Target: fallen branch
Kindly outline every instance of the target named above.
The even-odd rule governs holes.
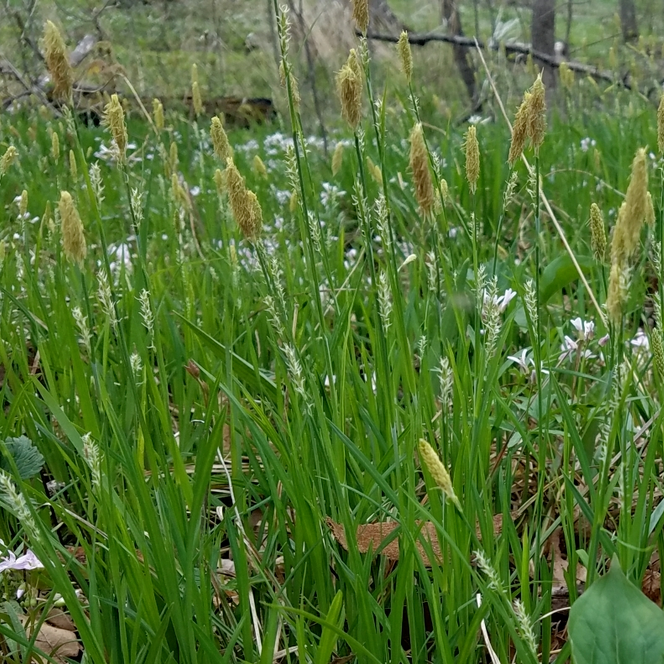
[[[536,61],[552,67],[557,68],[564,62],[570,70],[613,84],[618,83],[626,89],[632,90],[631,84],[610,71],[600,69],[594,66],[575,61],[567,61],[551,55],[533,49],[530,45],[519,42],[499,42],[492,40],[486,43],[473,37],[429,33],[425,34],[408,34],[408,39],[411,45],[418,46],[423,46],[431,42],[443,42],[463,47],[496,50],[503,49],[508,53],[530,56]],[[399,36],[374,33],[368,33],[367,38],[373,40],[394,43],[398,42]]]

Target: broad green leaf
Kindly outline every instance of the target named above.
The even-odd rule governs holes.
[[[546,303],[556,294],[561,292],[563,288],[579,278],[578,272],[569,255],[566,253],[551,261],[544,270],[541,277],[541,299],[542,303]],[[589,257],[577,257],[578,265],[584,270],[590,268],[594,261]]]
[[[21,436],[16,438],[8,438],[5,440],[4,447],[5,454],[13,457],[16,466],[21,479],[26,480],[38,474],[44,465],[44,458],[30,439],[25,436]],[[11,471],[11,466],[8,458],[0,458],[0,468],[6,471]]]
[[[573,661],[577,664],[653,664],[664,662],[664,613],[625,577],[615,557],[609,572],[592,585],[572,606],[569,621],[569,632],[572,645]]]

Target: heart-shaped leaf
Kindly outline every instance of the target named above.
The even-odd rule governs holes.
[[[651,664],[664,662],[664,613],[625,577],[615,557],[609,572],[590,587],[572,606],[569,621],[569,630],[574,663],[581,664]]]

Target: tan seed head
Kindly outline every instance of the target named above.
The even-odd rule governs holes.
[[[155,98],[152,103],[153,107],[153,120],[158,131],[163,131],[165,124],[164,113],[164,109],[162,104],[159,99]]]
[[[18,151],[14,146],[10,145],[5,152],[3,156],[0,160],[0,176],[5,175],[9,168],[17,161],[18,157]]]
[[[353,0],[353,17],[360,32],[366,35],[368,30],[369,22],[369,0]]]
[[[417,123],[413,128],[410,135],[410,163],[415,189],[415,196],[424,217],[428,216],[433,212],[435,205],[435,195],[428,163],[428,153],[424,139],[422,127],[421,123]]]
[[[254,242],[259,238],[262,227],[262,212],[257,198],[253,192],[247,190],[244,179],[233,162],[232,158],[228,158],[226,172],[226,187],[228,194],[230,207],[237,224],[244,235],[249,241]]]
[[[354,50],[352,49],[347,62],[338,73],[336,79],[337,89],[341,104],[342,115],[353,130],[356,130],[361,120],[362,110],[362,94],[363,80],[361,75],[358,61]]]
[[[412,75],[413,64],[412,53],[408,37],[408,33],[404,30],[402,31],[397,44],[397,50],[401,63],[402,70],[408,82],[410,83]]]
[[[192,101],[195,114],[197,118],[202,113],[203,107],[199,83],[198,79],[197,66],[196,64],[193,64],[191,77],[192,81],[191,85],[192,91]]]
[[[465,141],[466,163],[466,176],[471,192],[475,194],[480,171],[480,156],[479,145],[476,134],[476,127],[472,124],[466,132]]]
[[[73,200],[69,192],[62,190],[59,205],[59,209],[61,221],[62,239],[64,253],[68,260],[80,265],[83,261],[87,253],[87,248],[81,220]]]
[[[642,147],[637,153],[632,163],[632,168],[630,180],[624,200],[619,210],[611,247],[611,260],[612,264],[626,263],[635,253],[639,245],[641,229],[648,216],[648,177],[646,152]]]
[[[508,159],[509,165],[513,167],[522,154],[525,146],[528,135],[528,119],[530,100],[531,96],[529,92],[526,92],[522,102],[516,114],[512,131],[512,137]]]
[[[596,203],[592,203],[590,211],[591,248],[595,259],[599,262],[603,262],[605,257],[607,241],[604,222],[601,211]]]
[[[254,156],[253,163],[253,167],[256,174],[260,177],[264,179],[268,179],[268,173],[265,164],[258,154]]]
[[[220,169],[216,169],[214,175],[214,180],[217,190],[218,194],[221,195],[224,193],[226,185],[225,175]]]
[[[542,79],[542,75],[540,72],[530,91],[531,95],[528,110],[528,136],[535,151],[537,153],[544,140],[547,124],[546,113],[545,88]]]
[[[73,182],[76,182],[77,178],[77,164],[75,154],[73,150],[69,150],[69,160],[70,174]]]
[[[216,116],[212,118],[210,131],[213,147],[216,155],[225,163],[227,159],[233,155],[231,147],[226,133],[224,129],[222,121],[219,117]]]
[[[622,320],[623,308],[628,299],[629,285],[629,269],[627,265],[623,263],[613,263],[610,270],[609,283],[606,305],[609,319],[614,325],[620,325]]]
[[[332,172],[335,177],[342,167],[344,147],[343,142],[339,141],[336,146],[333,154],[332,163]]]
[[[59,135],[54,129],[51,133],[51,155],[56,165],[57,165],[59,161],[60,152]]]
[[[107,105],[105,106],[103,124],[108,127],[118,150],[119,162],[124,163],[126,159],[126,152],[128,139],[124,115],[124,111],[117,94],[113,94]]]
[[[53,93],[56,98],[61,99],[68,103],[72,102],[73,74],[67,53],[64,41],[58,29],[53,22],[47,21],[44,28],[44,59],[54,85]]]

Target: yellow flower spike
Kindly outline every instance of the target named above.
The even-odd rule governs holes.
[[[421,439],[418,444],[418,451],[421,463],[425,466],[436,484],[457,507],[461,510],[461,505],[455,493],[450,475],[448,471],[431,445],[426,440]]]

